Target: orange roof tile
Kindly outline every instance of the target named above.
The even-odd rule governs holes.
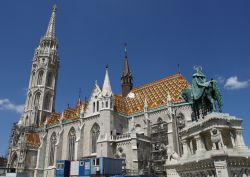
[[[134,93],[134,98],[130,97],[124,97],[123,98],[121,94],[115,96],[115,110],[126,115],[130,115],[139,112],[143,111],[144,107],[144,101],[146,97],[148,104],[149,108],[153,108],[161,106],[166,104],[167,97],[168,93],[170,94],[174,103],[176,103],[182,101],[181,97],[180,97],[182,90],[190,86],[187,80],[180,74],[176,74],[144,85],[140,87],[132,89],[131,92]]]
[[[71,120],[78,119],[79,118],[79,114],[77,113],[77,109],[71,108],[67,108],[64,110],[64,114],[62,115],[64,115],[63,120]]]
[[[59,122],[60,117],[60,113],[51,113],[51,114],[47,119],[47,125],[51,125]]]
[[[37,133],[27,133],[26,136],[26,144],[32,146],[39,147],[40,145],[40,141],[39,134]]]

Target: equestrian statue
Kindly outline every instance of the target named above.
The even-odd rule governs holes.
[[[212,79],[209,81],[206,80],[206,76],[203,74],[202,70],[203,69],[199,66],[194,67],[194,68],[196,72],[193,75],[192,84],[191,88],[184,89],[182,93],[182,96],[185,101],[191,103],[194,116],[192,117],[193,121],[198,121],[201,117],[204,118],[204,116],[211,112],[222,111],[222,99],[220,89],[219,89],[217,81]]]

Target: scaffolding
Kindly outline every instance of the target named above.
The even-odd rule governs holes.
[[[159,120],[158,120],[156,124],[151,125],[151,173],[158,176],[166,176],[166,173],[164,165],[167,158],[167,153],[165,148],[168,144],[168,130],[167,123],[161,119]]]

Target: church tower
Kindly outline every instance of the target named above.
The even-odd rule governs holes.
[[[132,90],[133,86],[133,77],[129,67],[128,61],[127,48],[127,44],[125,42],[125,52],[124,69],[121,77],[122,91],[122,96],[126,97],[131,90]]]
[[[56,8],[54,4],[52,12],[47,30],[45,34],[41,39],[39,45],[36,49],[34,55],[32,63],[32,67],[29,84],[25,106],[21,121],[23,126],[39,126],[46,118],[50,113],[54,111],[55,104],[56,90],[57,81],[59,65],[60,60],[58,54],[58,43],[55,34],[56,9]]]

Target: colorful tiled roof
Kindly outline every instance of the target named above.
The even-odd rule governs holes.
[[[77,113],[77,109],[73,108],[66,108],[64,111],[64,115],[63,113],[64,117],[63,115],[63,120],[71,120],[78,119],[79,118],[79,114]]]
[[[47,119],[47,125],[50,125],[58,123],[60,119],[61,114],[59,113],[51,113],[51,114]]]
[[[39,134],[37,133],[27,133],[26,136],[26,144],[30,146],[37,147],[41,146],[40,145],[40,141]]]
[[[176,75],[169,76],[159,80],[143,85],[140,87],[132,89],[130,93],[132,93],[134,97],[124,97],[120,94],[115,95],[115,110],[120,113],[127,115],[129,115],[143,111],[145,98],[147,99],[149,109],[154,108],[165,105],[167,100],[168,92],[172,98],[173,102],[176,103],[183,101],[180,96],[183,89],[189,87],[188,81],[180,74],[174,74]],[[75,108],[66,108],[63,113],[63,120],[74,120],[80,118],[80,112],[82,107],[86,107],[88,103],[82,103],[79,98]],[[59,123],[61,117],[61,113],[52,113],[47,119],[47,125],[51,125]],[[45,125],[40,125],[41,128]]]
[[[180,97],[182,90],[190,86],[187,80],[180,74],[176,74],[171,76],[170,76],[144,85],[140,87],[132,89],[130,93],[132,93],[132,96],[122,97],[121,93],[120,95],[115,95],[115,110],[126,115],[130,115],[139,112],[143,111],[144,107],[145,98],[147,99],[148,107],[151,108],[155,108],[166,104],[168,92],[172,98],[173,103],[181,102],[182,98]]]

